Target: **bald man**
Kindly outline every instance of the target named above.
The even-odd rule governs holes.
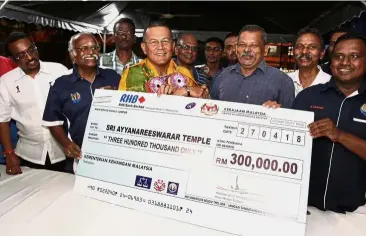
[[[177,42],[175,49],[175,53],[177,57],[177,64],[186,68],[190,70],[191,71],[196,82],[200,85],[206,84],[207,80],[205,74],[198,72],[194,66],[194,64],[195,64],[198,52],[198,44],[197,40],[193,34],[183,34],[178,37]]]

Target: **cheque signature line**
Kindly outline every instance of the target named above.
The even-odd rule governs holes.
[[[127,145],[121,145],[114,143],[113,144],[101,142],[90,140],[88,141],[90,142],[97,143],[106,145],[117,146],[127,148],[146,151],[157,153],[169,155],[174,156],[184,156],[182,155],[172,154],[164,152],[155,151],[147,149],[142,149],[131,147]]]
[[[185,144],[199,146],[207,148],[214,148],[212,147],[207,145],[201,144],[192,143],[179,141],[173,140],[167,140],[163,138],[154,137],[154,138],[139,135],[129,134],[125,134],[111,131],[107,131],[103,130],[95,129],[90,128],[90,130],[92,130],[104,133],[109,133],[114,134],[116,135],[137,137],[149,139],[155,139],[168,142],[172,142],[181,144]]]

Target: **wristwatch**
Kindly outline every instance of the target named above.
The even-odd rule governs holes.
[[[189,86],[185,86],[186,91],[187,95],[187,97],[190,97],[190,91],[188,87]]]

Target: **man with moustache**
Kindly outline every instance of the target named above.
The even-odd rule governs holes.
[[[227,63],[226,67],[229,66],[236,64],[238,62],[236,54],[236,47],[238,39],[238,34],[233,32],[227,35],[224,41],[224,53]]]
[[[144,30],[143,41],[141,44],[142,50],[146,54],[147,58],[136,64],[126,69],[123,74],[119,86],[119,90],[153,93],[179,95],[177,96],[208,97],[207,87],[205,85],[199,86],[195,81],[192,74],[187,68],[177,65],[172,59],[173,50],[175,46],[170,28],[164,22],[153,22]]]
[[[181,66],[186,68],[191,71],[195,80],[198,85],[203,85],[207,83],[207,79],[204,73],[202,73],[195,68],[194,64],[196,61],[198,50],[198,44],[197,40],[193,34],[180,34],[177,40],[177,44],[175,48],[175,53],[177,57],[177,61],[176,62],[178,66]]]
[[[22,174],[20,166],[23,165],[33,168],[40,168],[58,171],[64,171],[65,163],[65,157],[62,148],[52,136],[47,128],[42,127],[42,117],[44,108],[50,88],[56,79],[67,71],[66,67],[58,63],[45,62],[40,60],[36,44],[30,40],[27,35],[21,32],[14,32],[8,36],[5,42],[7,53],[18,66],[18,67],[3,75],[0,80],[0,141],[3,148],[3,153],[6,159],[6,174]],[[10,122],[11,119],[15,120],[17,125],[19,135],[19,139],[14,150],[11,139]]]
[[[350,33],[339,37],[334,46],[331,68],[333,76],[329,82],[309,87],[298,94],[292,106],[295,109],[314,112],[315,120],[309,127],[310,134],[314,138],[313,142],[308,204],[323,210],[329,210],[344,213],[348,211],[354,211],[360,206],[365,204],[365,193],[366,187],[365,182],[366,168],[365,164],[366,154],[366,82],[365,78],[366,72],[366,39],[362,36]]]
[[[332,76],[322,71],[321,67],[318,65],[319,61],[323,59],[325,53],[323,40],[319,32],[315,29],[305,28],[300,30],[297,37],[294,49],[294,55],[297,65],[299,69],[294,72],[288,74],[293,80],[295,87],[295,96],[302,90],[306,88],[317,84],[324,83],[328,82]]]
[[[73,63],[73,68],[65,75],[58,78],[50,90],[43,116],[43,125],[48,127],[54,137],[63,148],[63,150],[68,158],[67,165],[67,171],[73,173],[73,158],[77,159],[81,157],[81,148],[88,117],[95,89],[116,89],[120,80],[120,76],[114,70],[101,68],[97,64],[100,48],[94,36],[89,33],[79,33],[71,37],[68,50]],[[70,128],[67,131],[63,126],[65,118],[69,121]],[[66,135],[69,131],[71,139]]]
[[[254,25],[245,25],[242,29],[239,34],[238,42],[236,51],[238,59],[238,63],[223,70],[214,81],[211,91],[211,98],[219,100],[260,105],[276,108],[279,107],[289,108],[293,102],[294,96],[294,85],[290,77],[276,68],[272,67],[265,62],[264,57],[267,40],[267,36],[264,30],[260,26]]]
[[[114,35],[113,35],[115,42],[116,49],[109,53],[103,54],[100,58],[100,66],[102,66],[113,69],[119,74],[122,74],[125,68],[129,66],[137,63],[141,60],[134,54],[132,50],[133,46],[136,42],[135,29],[135,25],[132,19],[128,18],[122,18],[117,21],[114,25],[113,29]]]
[[[344,28],[338,28],[333,31],[332,32],[330,38],[330,43],[328,49],[328,56],[330,59],[328,62],[324,63],[321,67],[324,72],[328,74],[332,75],[331,68],[330,70],[331,63],[331,59],[333,50],[335,43],[339,37],[347,33],[352,33],[352,31]]]

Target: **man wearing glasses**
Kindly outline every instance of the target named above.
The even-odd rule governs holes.
[[[18,66],[18,68],[12,70],[1,77],[0,82],[0,140],[3,147],[3,153],[6,159],[6,170],[7,174],[21,174],[22,172],[20,165],[24,165],[34,168],[43,168],[52,170],[63,171],[65,164],[65,156],[61,146],[56,142],[47,128],[42,127],[42,117],[49,90],[56,79],[67,71],[66,67],[60,64],[40,61],[37,48],[33,42],[23,33],[15,32],[10,34],[6,41],[6,50]],[[14,151],[11,140],[10,129],[10,119],[16,120],[19,136],[19,140]]]
[[[126,67],[137,63],[141,60],[133,53],[132,48],[136,41],[135,30],[135,24],[131,19],[127,18],[122,18],[116,22],[113,29],[114,33],[114,37],[116,49],[109,53],[103,54],[100,58],[100,66],[102,66],[113,69],[119,74],[121,75]]]
[[[43,116],[43,125],[49,128],[52,134],[62,147],[66,156],[68,157],[66,165],[66,171],[72,173],[74,160],[81,157],[81,149],[88,116],[92,101],[95,89],[116,89],[119,83],[120,77],[114,70],[106,68],[106,69],[98,67],[97,62],[99,55],[100,48],[94,36],[88,33],[79,33],[71,37],[68,50],[74,65],[72,70],[67,74],[57,79],[55,83],[50,90]],[[65,130],[63,126],[65,118],[69,123],[69,129]],[[67,135],[69,130],[71,140]]]
[[[174,95],[199,97],[208,96],[207,87],[205,86],[199,86],[195,81],[191,72],[184,67],[178,66],[176,64],[172,59],[173,52],[175,44],[172,38],[172,33],[170,29],[165,23],[159,22],[153,22],[144,30],[143,41],[141,45],[143,52],[146,54],[147,58],[136,64],[126,69],[123,74],[119,86],[119,90],[165,94],[170,94]]]
[[[177,44],[175,48],[175,53],[177,57],[177,64],[186,68],[192,72],[194,78],[198,85],[203,85],[207,83],[207,79],[205,74],[197,70],[194,66],[194,64],[196,61],[198,50],[198,44],[197,40],[194,35],[190,34],[183,34],[179,36],[177,40]]]

